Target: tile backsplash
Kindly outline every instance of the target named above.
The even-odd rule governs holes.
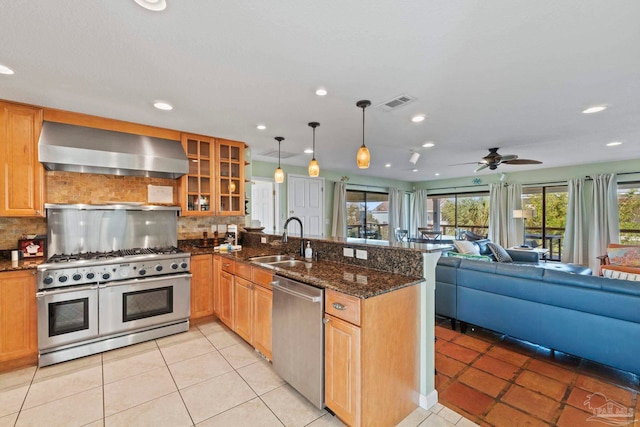
[[[47,193],[45,198],[48,203],[79,204],[97,204],[111,202],[147,202],[148,185],[169,186],[173,188],[174,198],[177,204],[178,196],[178,187],[177,180],[153,178],[107,175],[52,171],[46,171],[46,178]],[[0,249],[15,249],[21,234],[46,234],[47,228],[45,218],[16,218],[0,217]],[[211,232],[211,224],[245,224],[245,217],[213,216],[215,217],[178,217],[178,240],[197,238],[201,238],[203,231]]]

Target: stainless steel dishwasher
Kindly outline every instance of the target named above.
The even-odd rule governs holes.
[[[272,361],[275,371],[287,382],[318,408],[324,408],[324,328],[323,320],[324,312],[324,290],[283,277],[275,275],[272,284],[273,294],[272,317]]]

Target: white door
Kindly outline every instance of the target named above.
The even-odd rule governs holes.
[[[261,226],[265,227],[265,232],[272,233],[279,231],[276,227],[277,209],[278,204],[276,203],[277,197],[277,187],[272,178],[258,178],[254,177],[252,180],[251,197],[251,220],[260,220]]]
[[[312,178],[311,177],[288,174],[288,216],[297,216],[303,223],[305,236],[316,237],[322,237],[324,233],[324,178]],[[288,227],[289,234],[294,235],[299,235],[300,231],[297,222],[291,222]]]

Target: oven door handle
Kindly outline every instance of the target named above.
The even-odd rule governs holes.
[[[100,284],[100,288],[104,288],[118,286],[122,286],[134,284],[139,284],[155,282],[168,280],[172,280],[184,278],[191,278],[193,274],[189,273],[185,273],[181,274],[170,275],[156,276],[151,276],[143,278],[137,278],[119,281],[112,281]]]
[[[98,285],[89,285],[91,286],[69,287],[60,289],[52,290],[48,290],[38,291],[36,294],[36,298],[42,298],[46,296],[53,295],[75,292],[81,291],[94,290],[98,289]]]

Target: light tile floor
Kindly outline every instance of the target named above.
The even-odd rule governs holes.
[[[0,374],[0,427],[11,426],[196,426],[343,426],[339,420],[324,410],[318,410],[274,373],[270,364],[234,333],[216,320],[192,327],[188,332],[39,369],[32,367]],[[477,425],[438,403],[429,410],[418,408],[398,425],[405,427],[470,426]]]

